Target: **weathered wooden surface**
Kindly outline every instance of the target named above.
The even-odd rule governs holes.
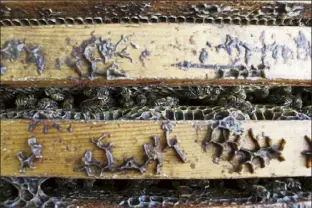
[[[160,136],[161,149],[165,148],[165,132],[161,128],[161,121],[129,121],[101,122],[53,121],[62,127],[63,131],[59,133],[56,129],[50,128],[48,134],[43,133],[44,124],[40,124],[33,132],[29,132],[29,120],[7,120],[1,122],[1,176],[24,176],[57,177],[87,178],[85,172],[74,172],[73,169],[82,163],[81,159],[87,150],[92,150],[96,160],[106,162],[104,151],[98,148],[89,140],[93,137],[98,138],[104,133],[111,133],[111,137],[103,140],[104,145],[113,142],[115,146],[112,151],[117,166],[121,164],[124,158],[135,157],[140,164],[144,161],[143,157],[144,151],[143,144],[149,143],[153,144],[153,136]],[[229,146],[218,165],[213,162],[213,157],[216,152],[216,148],[213,144],[209,145],[207,152],[205,152],[202,144],[203,140],[208,138],[211,132],[208,121],[186,122],[172,122],[176,125],[170,137],[177,136],[181,150],[186,154],[186,163],[182,162],[175,151],[171,147],[163,156],[163,170],[162,174],[156,174],[156,161],[150,164],[146,173],[142,174],[138,172],[118,173],[105,173],[103,178],[121,179],[126,178],[137,179],[141,178],[179,179],[247,178],[265,177],[304,176],[311,176],[311,169],[306,167],[306,158],[300,153],[305,150],[309,150],[309,146],[303,137],[311,134],[311,121],[243,121],[242,126],[245,130],[252,129],[255,136],[259,136],[260,145],[264,145],[263,134],[272,138],[273,145],[278,145],[282,138],[286,139],[286,144],[282,154],[286,160],[281,162],[276,159],[270,160],[269,164],[263,168],[258,167],[259,163],[254,162],[256,168],[253,174],[245,167],[240,174],[233,172],[233,166],[226,158]],[[43,145],[43,159],[35,162],[36,169],[27,169],[25,173],[19,173],[20,163],[17,157],[17,152],[24,151],[27,156],[31,154],[26,140],[33,136],[37,137],[37,142]],[[252,148],[253,144],[245,131],[241,139],[241,145],[246,148]],[[44,123],[51,127],[53,123],[51,120]],[[72,132],[65,130],[72,124]]]
[[[265,70],[266,78],[250,77],[246,79],[239,77],[237,84],[250,83],[275,84],[310,85],[311,73],[310,67],[311,63],[311,43],[306,40],[306,49],[298,48],[296,41],[301,31],[307,40],[311,39],[310,27],[283,27],[251,26],[246,27],[222,25],[223,26],[196,24],[198,25],[182,24],[147,24],[135,25],[115,24],[113,25],[61,26],[31,27],[12,27],[2,28],[1,35],[1,43],[13,38],[26,41],[26,44],[38,46],[44,51],[47,63],[43,74],[39,75],[36,64],[27,64],[25,52],[16,60],[12,62],[6,60],[2,61],[8,68],[7,72],[1,77],[2,84],[19,86],[28,85],[40,86],[45,85],[69,85],[80,84],[101,85],[105,84],[112,85],[120,83],[129,84],[182,84],[198,83],[223,84],[232,84],[236,82],[232,77],[220,78],[219,68],[232,68],[235,61],[235,66],[246,66],[249,70],[252,65],[256,67],[262,64],[264,55],[269,69]],[[128,77],[106,79],[102,76],[98,76],[92,81],[87,78],[81,81],[68,78],[78,78],[77,72],[63,63],[60,70],[56,69],[56,59],[60,58],[63,62],[66,57],[70,57],[73,47],[77,47],[85,40],[90,39],[92,31],[95,36],[111,39],[115,45],[123,34],[129,41],[120,45],[119,51],[127,47],[128,52],[133,59],[133,63],[128,59],[117,56],[110,59],[106,65],[100,63],[98,71],[105,73],[106,68],[114,61],[119,64],[119,69],[128,73]],[[238,39],[253,49],[249,55],[244,48],[240,47],[241,52],[233,47],[231,54],[224,48],[220,48],[218,53],[215,46],[225,43],[227,35]],[[271,51],[263,52],[265,46],[261,42],[261,37],[265,37],[265,44],[271,44],[276,43]],[[208,58],[201,64],[200,57],[203,47],[208,53]],[[83,73],[89,73],[90,64],[83,60]],[[144,50],[150,51],[149,55],[142,59],[140,57]],[[130,42],[135,43],[139,48],[131,47]],[[207,46],[208,41],[213,47]],[[186,67],[183,63],[191,64]]]

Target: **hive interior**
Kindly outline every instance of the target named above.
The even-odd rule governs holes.
[[[166,206],[187,204],[188,205],[224,205],[247,204],[259,202],[290,202],[311,200],[311,178],[290,178],[268,179],[264,178],[260,179],[199,180],[97,180],[52,178],[48,179],[40,178],[3,178],[0,181],[0,201],[9,204],[13,201],[18,201],[20,205],[25,206],[37,198],[37,194],[42,194],[41,203],[42,207],[53,207],[57,203],[62,207],[68,206],[75,199],[84,199],[101,200],[108,204],[119,205],[126,207],[156,207],[161,205]]]
[[[25,118],[40,119],[72,119],[117,120],[119,119],[128,120],[219,120],[230,115],[234,116],[239,120],[310,120],[311,116],[311,106],[312,92],[311,88],[305,87],[290,87],[246,86],[195,86],[181,87],[162,86],[160,87],[152,86],[146,87],[84,87],[62,88],[13,88],[1,87],[1,119]]]

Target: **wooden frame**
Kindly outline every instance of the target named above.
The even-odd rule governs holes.
[[[2,120],[1,125],[1,176],[8,176],[64,177],[79,178],[88,178],[86,172],[74,172],[74,168],[83,164],[82,158],[87,150],[92,151],[96,160],[106,163],[105,152],[91,142],[91,138],[98,138],[104,133],[111,133],[111,137],[102,141],[106,145],[113,141],[112,152],[116,165],[122,164],[124,158],[135,157],[138,163],[142,164],[144,160],[144,150],[143,145],[149,143],[154,146],[153,136],[160,136],[160,150],[166,146],[165,132],[161,127],[163,123],[159,121],[114,121],[110,122],[92,121],[44,121],[29,133],[29,120]],[[203,141],[209,141],[211,130],[211,121],[196,121],[192,122],[180,121],[171,123],[175,126],[170,138],[176,135],[178,139],[178,145],[180,149],[186,156],[185,163],[181,159],[174,148],[169,148],[168,152],[163,153],[163,162],[162,173],[156,175],[156,162],[151,163],[144,174],[134,171],[129,171],[128,173],[108,172],[99,178],[126,179],[140,179],[144,178],[157,179],[211,179],[273,177],[282,177],[311,176],[311,169],[306,167],[306,158],[301,153],[306,150],[311,151],[309,145],[303,137],[311,135],[311,121],[242,121],[242,128],[246,130],[239,143],[246,148],[253,148],[255,144],[248,135],[248,129],[252,129],[255,136],[259,137],[260,146],[265,146],[263,136],[271,137],[273,146],[277,147],[283,139],[287,142],[280,154],[286,160],[281,162],[274,158],[262,169],[255,160],[255,172],[251,173],[248,168],[244,167],[241,173],[233,172],[233,162],[226,161],[228,149],[224,151],[218,165],[213,160],[218,153],[216,146],[209,142],[207,152],[203,146]],[[23,151],[28,158],[31,152],[26,140],[34,136],[38,143],[43,145],[42,152],[43,160],[35,160],[36,169],[26,169],[26,173],[19,173],[20,162],[17,158],[17,153]],[[47,134],[43,133],[45,124],[50,127]],[[57,124],[62,128],[61,132],[52,126]],[[72,132],[66,129],[71,126]]]
[[[283,85],[311,85],[311,59],[310,55],[311,45],[308,40],[312,37],[308,27],[286,27],[248,26],[248,30],[240,26],[222,26],[198,24],[158,24],[150,25],[146,24],[136,25],[114,24],[110,25],[64,26],[2,28],[1,39],[2,43],[13,38],[26,41],[26,45],[40,46],[45,54],[46,66],[42,74],[38,74],[36,64],[28,64],[24,53],[16,60],[12,62],[5,60],[3,62],[9,70],[1,77],[2,84],[12,86],[70,86],[79,84],[86,85],[108,85],[167,84],[171,85],[188,84],[260,84]],[[98,76],[92,81],[87,78],[81,81],[74,67],[69,67],[64,63],[66,58],[71,56],[73,48],[79,46],[83,41],[91,38],[91,33],[97,37],[102,37],[106,39],[111,39],[115,45],[122,36],[127,37],[129,41],[121,45],[119,50],[127,50],[128,55],[132,58],[132,62],[127,58],[122,58],[117,55],[113,57],[105,64],[99,63],[98,71],[105,73],[113,62],[119,64],[119,70],[126,72],[127,77],[112,77]],[[247,54],[247,49],[240,48],[241,52],[233,48],[231,55],[225,45],[227,40],[239,38],[240,44],[246,44],[253,48]],[[90,63],[83,61],[82,68],[82,73],[89,74]],[[263,51],[266,46],[262,44],[274,44],[273,50]],[[306,41],[300,47],[296,42],[300,37],[304,37]],[[204,60],[199,60],[204,49],[209,54]],[[56,61],[58,57],[62,62],[61,70],[56,68]],[[240,75],[235,79],[232,71],[234,67]],[[261,78],[261,72],[265,73],[265,78]],[[149,53],[142,58],[143,52]],[[246,71],[248,78],[243,78]],[[265,36],[265,43],[261,42]],[[258,69],[261,65],[265,68]],[[264,55],[267,60],[263,61]],[[265,61],[267,65],[261,64]],[[247,68],[242,69],[243,65]]]

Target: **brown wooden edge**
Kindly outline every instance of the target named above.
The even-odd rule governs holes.
[[[283,86],[312,86],[312,81],[308,80],[269,80],[265,79],[261,80],[240,80],[242,79],[230,80],[219,79],[205,80],[188,79],[176,80],[172,79],[168,80],[147,79],[127,80],[112,80],[110,81],[102,79],[96,79],[92,81],[87,79],[79,80],[80,79],[70,80],[39,80],[17,81],[2,81],[0,77],[2,88],[3,87],[11,87],[15,88],[24,87],[43,87],[47,86],[64,87],[87,86],[138,86],[142,85],[157,86],[161,86],[165,85],[170,86],[196,85],[200,86],[209,85],[233,86],[238,85],[260,85]]]

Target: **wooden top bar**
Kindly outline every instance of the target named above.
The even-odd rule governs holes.
[[[1,176],[63,177],[78,178],[94,178],[83,172],[74,172],[74,168],[83,164],[82,158],[88,149],[94,153],[94,159],[106,163],[105,152],[91,142],[91,137],[98,138],[104,133],[110,133],[112,137],[102,140],[103,144],[107,145],[112,141],[114,145],[112,152],[116,167],[121,165],[125,158],[135,157],[138,163],[142,164],[144,160],[144,150],[143,145],[149,143],[154,145],[153,136],[159,136],[161,150],[166,147],[165,131],[161,127],[163,123],[159,121],[114,121],[110,122],[90,121],[45,121],[35,128],[33,132],[29,132],[29,120],[2,120],[1,125]],[[209,143],[207,151],[204,150],[203,141],[209,140],[211,131],[210,125],[212,121],[197,121],[191,122],[182,121],[171,123],[175,125],[171,137],[177,136],[180,149],[185,155],[186,159],[184,163],[172,147],[163,154],[163,162],[162,173],[156,174],[156,162],[152,162],[148,167],[146,172],[142,174],[136,171],[130,171],[126,173],[114,172],[108,172],[98,178],[113,179],[217,179],[271,177],[288,177],[311,176],[311,169],[306,167],[307,163],[306,158],[301,152],[306,151],[311,151],[309,144],[304,137],[311,135],[311,121],[242,121],[242,127],[245,131],[242,136],[240,143],[244,148],[251,149],[255,147],[247,130],[252,129],[253,134],[258,138],[261,146],[265,146],[263,136],[269,136],[276,149],[283,139],[287,142],[280,154],[286,159],[282,162],[273,158],[264,168],[260,168],[258,160],[253,161],[255,169],[253,174],[246,165],[240,173],[234,172],[233,165],[238,157],[230,162],[226,160],[231,147],[227,145],[218,165],[213,159],[218,156],[218,150],[214,144]],[[20,162],[17,158],[17,153],[23,150],[28,157],[31,152],[26,140],[32,137],[36,137],[37,142],[43,146],[42,150],[43,160],[37,159],[35,163],[36,169],[26,169],[26,173],[20,173]],[[63,129],[60,133],[56,128],[52,128],[53,123],[58,124]],[[45,124],[49,127],[47,134],[43,133]],[[71,126],[71,132],[66,129]]]
[[[20,57],[13,61],[3,60],[2,62],[7,68],[7,72],[1,76],[1,84],[12,86],[67,86],[79,84],[94,85],[110,85],[165,84],[172,85],[196,83],[203,84],[260,84],[285,85],[311,85],[311,41],[310,27],[286,27],[250,26],[210,25],[198,24],[142,24],[138,25],[116,24],[109,25],[61,26],[29,27],[10,27],[2,28],[1,35],[2,44],[11,39],[25,40],[26,47],[39,45],[45,55],[46,65],[44,71],[41,75],[38,73],[36,64],[28,64],[25,50]],[[101,37],[106,40],[111,39],[114,45],[120,40],[122,35],[129,40],[120,44],[118,53],[125,49],[132,60],[115,55],[105,64],[98,62],[98,71],[105,74],[113,62],[119,64],[118,70],[126,72],[127,77],[120,77],[112,76],[108,79],[103,76],[96,76],[93,81],[87,78],[78,80],[79,76],[74,67],[67,66],[64,62],[71,54],[74,48],[80,46],[82,42],[91,38],[91,33],[96,37]],[[91,64],[82,59],[82,73],[90,75]],[[234,68],[240,71],[240,75],[236,80],[232,72],[228,72]],[[61,69],[57,69],[56,64],[58,58],[61,62]],[[264,67],[265,78],[261,78],[261,67]],[[245,80],[243,72],[246,68],[249,74]],[[237,49],[234,40],[241,45]],[[300,46],[298,40],[304,40]],[[100,54],[96,54],[96,58],[100,58]],[[230,40],[233,43],[230,47]],[[272,47],[269,51],[270,43]],[[223,76],[219,71],[223,71]]]

